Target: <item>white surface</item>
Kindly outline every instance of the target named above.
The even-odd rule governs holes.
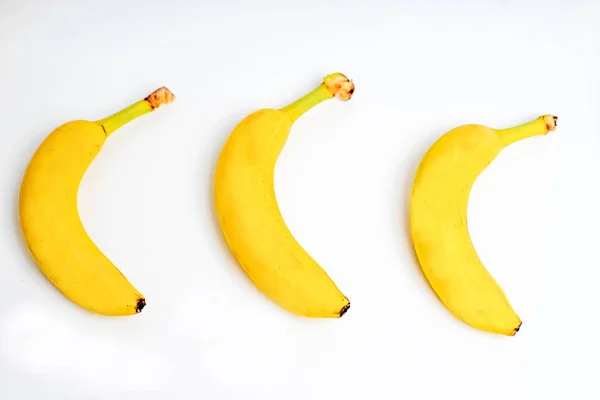
[[[600,263],[598,255],[600,143],[600,2],[486,1],[425,2],[357,1],[335,2],[209,1],[5,1],[0,2],[0,106],[3,121],[0,133],[0,399],[7,399],[356,399],[599,399],[597,379]],[[283,106],[316,86],[325,74],[340,70],[356,82],[356,94],[350,102],[329,101],[308,112],[295,126],[276,170],[277,193],[285,218],[298,240],[324,267],[352,302],[352,309],[341,320],[310,320],[289,316],[260,294],[243,274],[224,245],[212,210],[211,172],[223,141],[241,117],[258,108]],[[420,275],[407,234],[407,194],[416,165],[428,146],[447,129],[469,122],[507,128],[548,112],[559,116],[557,132],[520,142],[505,150],[476,183],[468,210],[473,239],[485,264],[500,283],[525,324],[515,338],[480,333],[450,317]],[[178,96],[176,102],[131,123],[112,135],[84,178],[79,199],[83,222],[97,244],[147,297],[148,306],[138,317],[109,319],[89,314],[68,301],[37,271],[22,242],[17,213],[18,187],[28,160],[45,135],[61,123],[78,118],[99,119],[135,101],[164,84]]]

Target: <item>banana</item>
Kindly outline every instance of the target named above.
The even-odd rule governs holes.
[[[19,214],[23,235],[32,256],[46,277],[70,300],[89,311],[108,316],[120,316],[131,315],[141,312],[146,304],[145,298],[105,256],[97,247],[85,231],[78,213],[77,196],[80,183],[87,169],[98,153],[109,135],[128,122],[174,100],[173,94],[163,87],[141,100],[107,118],[94,122],[83,120],[75,120],[62,125],[50,133],[41,144],[30,161],[23,178],[19,198]]]
[[[275,165],[293,124],[301,115],[322,101],[338,96],[343,100],[351,99],[355,85],[339,72],[327,76],[317,88],[289,105],[280,109],[260,109],[245,117],[233,130],[223,147],[216,165],[214,180],[215,207],[224,236],[234,256],[256,287],[282,308],[296,315],[315,318],[338,318],[345,314],[351,303],[325,272],[294,238],[285,223],[277,203],[274,188],[274,175]]]
[[[423,158],[417,170],[413,185],[410,203],[410,222],[413,245],[421,268],[431,287],[445,306],[454,316],[475,328],[483,331],[510,336],[515,335],[522,323],[499,286],[483,265],[472,243],[467,226],[467,206],[472,185],[481,172],[493,161],[503,148],[519,140],[538,135],[544,135],[555,129],[557,117],[545,115],[529,122],[509,129],[494,129],[479,125],[463,125],[447,132],[432,145]]]

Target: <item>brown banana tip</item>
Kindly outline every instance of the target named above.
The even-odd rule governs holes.
[[[348,303],[340,310],[339,315],[340,319],[344,314],[348,313],[347,312],[350,308],[350,303]]]
[[[175,100],[175,96],[170,90],[165,87],[161,87],[150,94],[145,99],[150,105],[153,110],[157,108],[161,105],[170,103]]]
[[[146,302],[144,298],[140,298],[137,303],[136,308],[136,313],[140,313],[146,305]]]
[[[516,334],[520,329],[522,325],[522,320],[519,324],[514,330],[512,334],[512,336],[516,335]]]
[[[552,131],[556,129],[557,125],[557,121],[558,117],[553,115],[545,115],[541,117],[544,121],[546,123],[546,127],[548,131]]]
[[[340,99],[345,101],[350,99],[354,92],[355,88],[354,83],[350,80],[344,75],[340,73],[335,73],[325,77],[323,80],[323,84],[332,95],[333,96],[337,95]]]

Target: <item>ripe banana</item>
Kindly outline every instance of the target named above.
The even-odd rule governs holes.
[[[66,123],[51,132],[41,144],[30,161],[22,182],[19,201],[20,222],[26,243],[34,259],[47,278],[68,298],[85,309],[102,315],[115,316],[131,315],[141,312],[146,304],[145,299],[95,245],[86,232],[79,218],[77,200],[78,188],[86,170],[98,153],[109,135],[125,124],[140,116],[152,111],[161,105],[172,101],[174,97],[170,91],[163,87],[141,100],[107,118],[94,122],[83,120],[77,120]]]
[[[498,130],[479,125],[465,125],[451,130],[436,141],[426,153],[419,166],[414,180],[410,205],[410,221],[412,238],[417,257],[425,277],[439,298],[454,316],[475,328],[488,332],[512,336],[516,334],[522,323],[499,286],[485,268],[478,256],[470,239],[467,223],[467,208],[470,191],[476,178],[495,158],[503,148],[519,140],[538,135],[544,135],[555,129],[557,117],[546,115],[519,126]]]
[[[287,139],[293,123],[304,113],[319,103],[337,95],[343,100],[350,99],[354,90],[354,84],[339,72],[324,78],[323,83],[314,90],[284,108],[278,109],[261,109],[250,114],[235,127],[223,147],[216,166],[214,187],[216,211],[225,238],[233,254],[256,287],[281,307],[296,315],[318,318],[339,318],[350,308],[350,303],[326,273],[296,241],[284,221],[277,203],[274,188],[274,173],[276,161]]]

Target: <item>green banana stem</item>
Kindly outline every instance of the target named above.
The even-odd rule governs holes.
[[[152,93],[146,98],[135,103],[108,117],[95,122],[102,126],[107,136],[129,122],[139,117],[152,111],[160,106],[160,105],[170,103],[176,98],[166,87],[161,87]]]
[[[302,97],[280,110],[289,117],[293,124],[299,117],[312,108],[323,101],[332,98],[333,96],[322,84],[319,87]]]
[[[509,128],[496,130],[497,134],[506,146],[520,140],[534,136],[547,134],[549,131],[553,131],[556,127],[556,123],[557,117],[550,115],[544,115],[524,124]]]

